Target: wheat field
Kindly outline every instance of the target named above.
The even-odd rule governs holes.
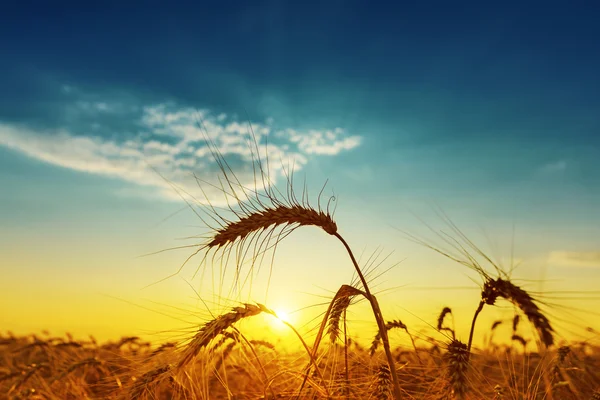
[[[470,321],[469,339],[457,337],[451,305],[440,310],[438,319],[430,321],[432,332],[426,336],[403,323],[401,315],[383,316],[377,295],[370,286],[371,270],[367,275],[339,230],[329,202],[309,198],[305,191],[295,192],[291,172],[283,190],[275,189],[257,144],[253,143],[255,186],[247,188],[236,179],[223,156],[214,150],[213,156],[220,169],[227,208],[217,208],[209,203],[182,198],[210,230],[199,240],[189,258],[200,258],[200,268],[214,262],[234,261],[234,286],[249,275],[266,252],[275,250],[280,240],[293,241],[293,230],[309,226],[319,228],[331,238],[332,246],[342,246],[348,254],[348,264],[358,278],[338,288],[328,288],[333,292],[313,329],[306,331],[281,318],[266,304],[250,301],[237,301],[227,310],[205,322],[186,338],[176,342],[150,343],[139,337],[123,337],[120,341],[100,343],[91,336],[88,340],[53,336],[42,331],[19,337],[8,332],[0,334],[0,392],[8,399],[387,399],[600,399],[600,347],[586,341],[566,343],[557,339],[552,317],[546,314],[542,299],[513,282],[510,275],[466,237],[452,221],[444,219],[451,235],[437,234],[435,241],[407,233],[407,238],[464,266],[481,278],[480,296],[473,298],[473,316],[461,316],[460,321]],[[245,322],[260,317],[279,319],[298,341],[293,351],[280,345],[275,338],[253,338],[245,329]],[[376,332],[368,344],[349,334],[347,311],[358,302],[368,305]],[[500,303],[512,305],[516,313],[512,320],[498,320],[486,330],[487,346],[474,346],[478,315]],[[499,337],[496,331],[500,325],[506,325],[509,337]],[[390,338],[392,333],[405,338],[407,344],[400,345]],[[534,332],[532,340],[523,335],[523,331]],[[590,335],[598,335],[592,328],[588,328]]]

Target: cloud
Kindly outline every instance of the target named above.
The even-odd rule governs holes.
[[[269,146],[259,146],[260,158],[270,158],[268,175],[275,183],[285,176],[285,168],[292,164],[296,170],[302,169],[313,156],[333,156],[356,147],[362,142],[360,136],[346,136],[344,129],[297,131],[292,129],[274,130],[269,120],[265,123],[252,123],[252,131],[247,123],[242,123],[223,114],[215,116],[208,110],[197,110],[190,108],[178,108],[170,104],[161,104],[142,107],[140,115],[127,117],[134,118],[139,131],[135,133],[112,134],[110,138],[96,133],[80,132],[87,129],[73,126],[61,129],[44,130],[13,124],[0,123],[0,145],[47,163],[73,170],[116,178],[136,185],[156,189],[162,198],[180,199],[170,183],[201,199],[205,198],[194,175],[201,179],[217,185],[219,171],[214,161],[212,151],[216,151],[225,157],[236,176],[242,184],[253,187],[255,180],[253,162],[256,158],[256,149],[251,146],[254,140],[258,143],[264,143],[263,138],[269,135]],[[108,102],[83,103],[79,102],[76,107],[86,113],[96,112],[100,124],[103,115],[116,107]],[[222,192],[209,186],[203,188],[210,201],[217,203],[224,201]],[[207,137],[213,145],[207,145]]]
[[[558,251],[554,251],[549,254],[548,261],[550,265],[569,267],[600,267],[600,252],[580,252]]]
[[[279,132],[279,137],[287,137],[293,143],[297,144],[298,148],[307,154],[330,155],[335,155],[344,150],[349,150],[360,145],[362,137],[358,136],[343,137],[344,131],[339,127],[334,130],[321,131],[315,130],[311,130],[305,133],[301,133],[293,129],[289,129]]]
[[[564,160],[560,160],[555,162],[549,163],[541,167],[540,171],[544,173],[556,173],[564,171],[567,169],[567,162]]]

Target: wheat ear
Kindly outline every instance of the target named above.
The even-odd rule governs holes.
[[[370,291],[366,280],[351,249],[346,241],[337,231],[337,226],[329,214],[296,203],[291,206],[279,204],[276,208],[267,208],[245,215],[235,222],[229,222],[223,228],[218,230],[211,241],[206,245],[210,248],[220,248],[229,246],[237,242],[241,243],[254,232],[260,232],[279,225],[291,225],[304,226],[311,225],[320,227],[329,234],[336,237],[344,246],[349,255],[364,289],[366,298],[370,303],[381,337],[390,368],[394,385],[395,397],[400,398],[399,384],[385,326],[385,321],[376,298]]]
[[[337,226],[331,216],[322,211],[318,211],[314,209],[297,205],[280,205],[274,208],[267,207],[261,210],[248,215],[236,221],[230,222],[221,228],[217,230],[212,239],[208,242],[207,247],[212,248],[217,248],[229,245],[237,241],[242,241],[251,234],[258,231],[264,231],[270,228],[282,225],[313,226],[321,227],[326,232],[331,235],[337,233]]]
[[[164,365],[151,370],[147,372],[140,378],[136,380],[134,384],[131,388],[129,392],[129,399],[137,399],[141,397],[148,388],[148,387],[164,377],[167,374],[171,371],[171,365]]]
[[[379,400],[387,400],[392,397],[391,384],[391,373],[388,365],[382,364],[377,369],[376,375],[372,387],[372,398]]]
[[[272,314],[272,311],[260,304],[255,305],[251,304],[244,304],[243,306],[233,308],[231,312],[221,315],[202,326],[198,332],[185,349],[177,365],[177,368],[182,368],[192,361],[203,348],[204,348],[215,338],[237,322],[242,319],[258,315],[263,312]]]
[[[452,310],[448,307],[444,307],[441,312],[438,318],[437,323],[437,329],[440,331],[444,330],[450,332],[452,336],[453,339],[455,339],[455,333],[454,329],[450,328],[444,326],[444,322],[445,318],[448,314],[453,315]]]
[[[326,326],[328,327],[328,333],[333,343],[339,336],[339,323],[342,314],[348,306],[354,296],[361,295],[366,298],[366,293],[350,285],[343,284],[338,290],[330,302],[326,311],[323,317],[312,348],[309,354],[312,360],[316,359],[316,355],[324,334]],[[299,389],[298,397],[299,396],[309,378],[311,362],[306,368],[304,375],[303,381]]]
[[[447,371],[452,394],[459,400],[463,400],[468,390],[467,379],[467,374],[469,362],[469,351],[466,345],[458,340],[453,340],[448,346],[448,350],[446,354],[447,366]]]
[[[536,304],[534,299],[525,291],[508,280],[500,278],[488,280],[484,285],[482,293],[482,301],[489,305],[494,305],[498,296],[511,302],[520,308],[537,330],[542,342],[546,347],[551,346],[554,342],[553,333],[553,329],[547,317],[544,315]],[[516,319],[516,323],[513,319],[513,327],[516,328],[519,319]]]
[[[332,343],[335,343],[340,334],[340,321],[343,313],[349,306],[353,297],[365,293],[349,285],[342,285],[332,300],[329,314],[327,319],[328,323],[328,327],[327,332]]]
[[[231,193],[223,189],[227,199],[233,197],[237,202],[238,209],[229,208],[236,217],[234,221],[229,221],[222,217],[211,207],[212,212],[217,215],[211,217],[222,227],[215,229],[215,233],[209,241],[198,249],[188,260],[203,249],[226,250],[237,243],[243,248],[267,231],[267,239],[256,245],[259,251],[262,245],[268,247],[270,235],[277,226],[293,227],[313,225],[321,228],[327,233],[338,238],[346,249],[364,289],[365,295],[371,306],[380,333],[393,380],[395,396],[398,400],[401,396],[398,379],[381,309],[375,296],[371,294],[366,280],[347,242],[337,231],[337,226],[330,214],[328,204],[327,212],[323,212],[319,204],[318,211],[310,207],[304,197],[304,192],[301,202],[295,197],[293,185],[293,176],[288,176],[287,199],[282,200],[277,197],[277,191],[271,187],[272,183],[268,174],[268,164],[266,174],[260,162],[260,158],[256,161],[254,150],[259,150],[255,141],[255,148],[251,150],[253,161],[253,167],[258,166],[265,194],[261,196],[256,188],[252,190],[246,189],[235,176],[233,172],[221,154],[215,148],[211,147],[211,151],[222,172]]]

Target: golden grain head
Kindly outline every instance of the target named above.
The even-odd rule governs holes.
[[[526,291],[506,280],[499,278],[497,279],[490,279],[486,280],[482,293],[482,301],[489,305],[494,305],[498,298],[504,298],[519,307],[536,329],[543,344],[548,347],[554,343],[553,333],[554,331],[547,317],[541,311],[531,296]]]
[[[393,398],[392,385],[391,372],[389,366],[385,364],[381,364],[376,371],[375,379],[372,385],[372,398],[379,400],[388,400]]]
[[[453,340],[448,346],[447,352],[445,356],[447,365],[447,372],[449,387],[453,396],[458,399],[464,399],[466,394],[468,391],[468,379],[467,375],[469,364],[469,353],[467,345],[458,340]]]
[[[364,295],[364,292],[350,285],[342,285],[332,300],[331,311],[328,320],[328,334],[332,343],[336,342],[340,335],[340,323],[341,317],[344,312],[349,306],[354,296],[359,295]]]
[[[258,315],[263,312],[274,315],[273,311],[260,304],[255,305],[251,304],[245,304],[242,306],[234,307],[231,312],[221,315],[202,326],[198,332],[186,347],[178,364],[178,368],[182,368],[193,360],[203,348],[204,348],[215,338],[237,322],[242,319]]]
[[[244,239],[254,232],[264,231],[270,228],[283,225],[290,226],[294,225],[299,226],[316,226],[321,228],[330,235],[337,233],[337,225],[330,215],[322,211],[319,211],[312,208],[299,205],[279,205],[274,208],[266,207],[262,210],[242,216],[239,220],[227,223],[225,226],[217,230],[211,241],[207,245],[208,248],[218,248],[223,247]]]

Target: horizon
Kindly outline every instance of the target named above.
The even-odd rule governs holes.
[[[597,8],[524,5],[510,2],[494,7],[478,3],[370,7],[358,1],[317,6],[263,1],[254,5],[173,7],[62,2],[32,10],[20,4],[6,5],[0,34],[0,188],[0,242],[2,333],[39,334],[42,330],[108,339],[124,336],[176,337],[239,301],[260,303],[286,314],[306,313],[296,322],[304,328],[321,309],[310,306],[326,302],[341,285],[351,283],[355,272],[342,246],[313,228],[301,227],[278,245],[276,257],[264,260],[262,269],[239,293],[231,292],[235,277],[206,265],[196,277],[197,258],[170,279],[195,248],[141,256],[194,242],[211,232],[186,203],[202,198],[216,206],[227,206],[213,150],[224,156],[242,186],[256,185],[256,149],[270,177],[284,195],[292,171],[297,196],[306,187],[312,205],[331,203],[339,229],[364,267],[377,266],[369,277],[387,320],[399,319],[417,331],[433,326],[442,307],[452,307],[458,334],[464,338],[479,298],[479,275],[407,239],[406,232],[440,243],[433,231],[448,231],[445,215],[507,270],[516,283],[547,301],[560,340],[596,340],[600,317],[595,313],[600,279],[600,97]],[[361,304],[349,323],[359,340],[370,340],[377,326]],[[515,315],[510,307],[483,310],[478,331],[497,319]]]

